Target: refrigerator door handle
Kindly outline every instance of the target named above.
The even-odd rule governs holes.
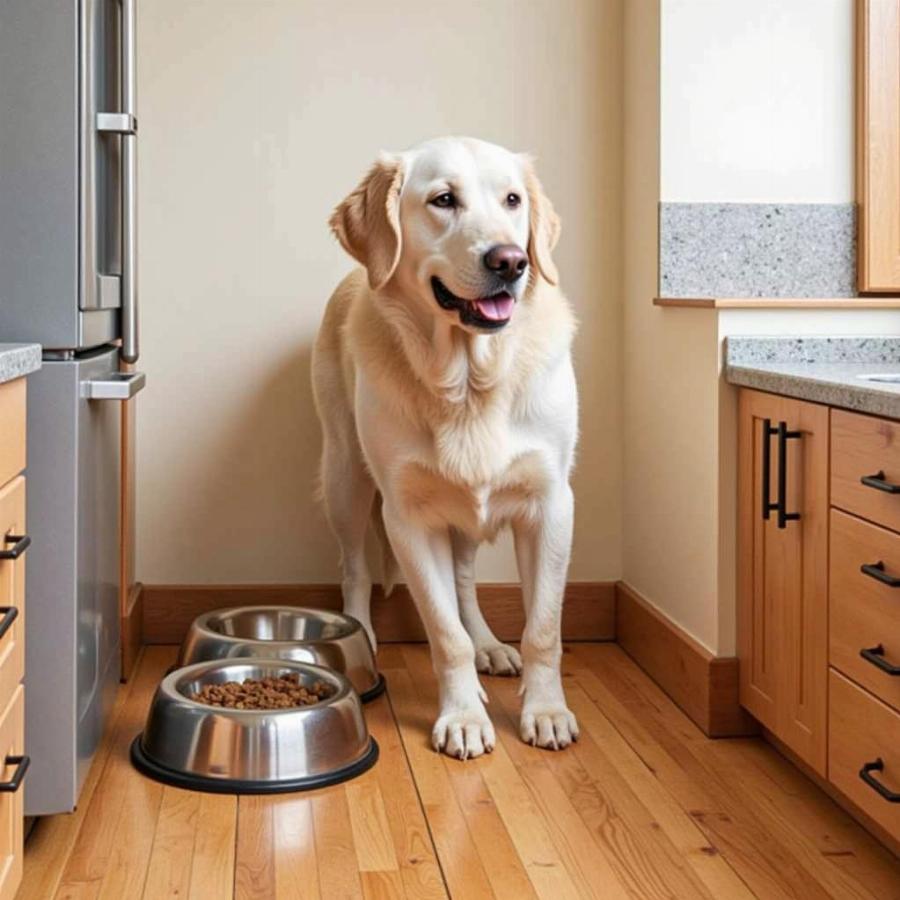
[[[105,378],[91,379],[82,382],[82,396],[90,400],[129,400],[145,387],[146,377],[144,372],[120,372],[112,374]]]
[[[135,128],[122,134],[122,245],[121,286],[122,294],[121,317],[122,343],[120,355],[125,363],[135,363],[139,357],[138,308],[136,273],[136,110],[136,59],[135,14],[136,0],[122,0],[122,37],[121,90],[123,113],[129,125],[133,123]]]

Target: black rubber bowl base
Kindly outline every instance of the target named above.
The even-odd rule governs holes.
[[[360,700],[364,705],[380,697],[386,691],[386,678],[379,672],[377,681],[373,687],[360,694]]]
[[[228,794],[267,794],[297,792],[330,786],[344,782],[364,773],[374,765],[379,755],[378,743],[370,736],[370,745],[365,755],[354,763],[330,773],[298,779],[274,782],[248,781],[236,779],[221,779],[191,774],[171,769],[161,765],[146,755],[141,746],[142,735],[140,734],[132,741],[130,754],[133,765],[143,774],[162,783],[181,788],[211,793]]]

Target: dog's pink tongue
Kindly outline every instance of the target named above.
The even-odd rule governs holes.
[[[500,295],[494,297],[478,299],[476,303],[479,311],[484,318],[494,321],[504,321],[511,317],[514,300],[512,296],[508,295]]]

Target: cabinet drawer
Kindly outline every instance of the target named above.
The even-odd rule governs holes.
[[[25,469],[26,455],[26,382],[23,377],[0,385],[0,485],[3,485]]]
[[[0,622],[7,621],[12,614],[11,607],[17,611],[11,624],[0,639],[0,709],[4,708],[24,675],[25,597],[25,553],[14,560],[0,560]],[[0,488],[0,540],[9,535],[23,535],[25,531],[25,477],[17,476],[12,482]],[[4,549],[12,546],[4,542]]]
[[[892,802],[863,780],[861,771],[865,765],[881,761],[881,770],[869,772],[869,777],[877,780],[885,790],[897,794],[900,790],[900,715],[834,670],[830,672],[829,725],[829,780],[844,794],[886,830],[893,838],[900,839],[900,803]]]
[[[889,420],[833,409],[831,420],[831,501],[833,505],[900,532],[900,423]],[[890,486],[898,486],[895,494],[889,491]],[[871,479],[868,484],[862,482],[863,478]]]
[[[829,647],[830,664],[900,711],[900,676],[893,676],[876,664],[900,666],[900,535],[871,524],[834,509],[831,516]],[[861,651],[883,648],[883,653],[862,657]],[[878,578],[897,578],[897,587],[891,587]],[[862,567],[881,566],[864,574]]]
[[[23,803],[24,783],[17,791],[0,793],[0,900],[13,900],[22,879],[23,863],[23,830],[24,820]],[[6,781],[12,778],[16,768],[15,764],[5,765],[5,760],[11,756],[21,756],[24,752],[24,687],[19,685],[0,717],[0,780]]]

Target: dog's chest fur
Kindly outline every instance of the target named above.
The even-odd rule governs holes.
[[[554,470],[552,440],[538,425],[546,398],[541,387],[541,373],[563,354],[567,354],[574,324],[566,306],[561,302],[551,322],[533,308],[520,310],[520,329],[480,345],[417,345],[407,332],[396,329],[370,307],[367,315],[360,315],[350,324],[355,362],[386,408],[386,418],[403,425],[403,432],[417,436],[412,442],[399,438],[391,450],[390,483],[378,486],[401,504],[408,516],[434,529],[451,525],[478,539],[489,539],[509,521],[535,516],[545,493],[564,473]],[[574,435],[559,435],[560,441],[574,441]]]

